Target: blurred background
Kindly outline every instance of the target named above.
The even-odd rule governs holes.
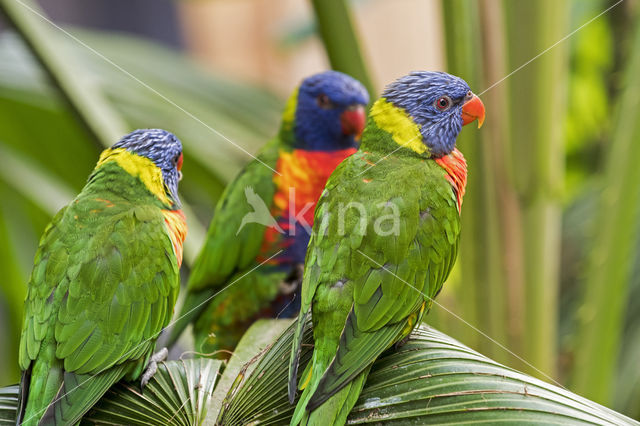
[[[304,76],[332,67],[362,79],[375,97],[386,83],[414,69],[443,70],[463,77],[486,104],[487,120],[481,131],[464,129],[458,143],[469,164],[469,182],[463,208],[463,234],[458,262],[427,322],[486,355],[547,381],[556,380],[571,390],[640,420],[640,266],[638,228],[640,213],[640,37],[638,0],[220,0],[93,0],[89,6],[83,0],[0,0],[0,336],[0,387],[18,381],[17,348],[25,290],[39,236],[54,213],[79,193],[101,150],[137,127],[161,127],[178,134],[185,146],[185,176],[180,186],[191,226],[185,248],[185,275],[199,248],[216,201],[227,182],[276,131],[284,99]]]

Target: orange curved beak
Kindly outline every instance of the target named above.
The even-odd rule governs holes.
[[[177,162],[176,167],[176,168],[178,172],[178,181],[181,181],[182,179],[182,174],[181,170],[183,163],[183,153],[181,153]]]
[[[183,153],[181,153],[178,160],[176,165],[176,169],[180,172],[183,164]]]
[[[474,94],[472,98],[463,104],[462,113],[463,125],[467,125],[477,119],[478,121],[478,128],[482,127],[485,117],[485,109],[483,104],[479,97]]]

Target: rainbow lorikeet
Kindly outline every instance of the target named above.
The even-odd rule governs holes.
[[[293,345],[289,373],[289,398],[293,404],[297,387],[303,391],[290,424],[328,425],[344,423],[360,392],[372,363],[385,350],[406,337],[429,309],[433,298],[438,294],[455,261],[460,231],[460,211],[467,177],[465,159],[455,146],[457,136],[463,126],[478,118],[480,125],[484,119],[484,107],[462,79],[442,72],[414,72],[390,84],[371,108],[359,151],[340,164],[330,178],[316,209],[314,227],[305,262],[300,313]],[[297,368],[304,325],[310,312],[313,326],[314,346],[312,360],[297,382]]]
[[[341,72],[327,71],[306,78],[294,92],[285,107],[279,132],[240,173],[224,192],[218,204],[203,247],[193,267],[187,286],[187,296],[168,343],[173,343],[189,323],[194,322],[195,350],[225,358],[252,322],[261,317],[292,317],[297,314],[300,301],[298,287],[312,223],[314,208],[328,178],[338,164],[356,151],[358,140],[365,124],[365,106],[368,102],[368,95],[362,84]],[[224,289],[224,295],[214,297]]]
[[[186,227],[177,192],[183,159],[181,142],[173,135],[163,130],[146,129],[134,131],[103,152],[81,193],[55,216],[40,240],[26,298],[19,354],[22,376],[19,395],[18,424],[30,425],[75,424],[110,387],[122,378],[133,381],[143,376],[143,384],[150,376],[143,371],[153,372],[153,353],[157,336],[170,320],[179,289],[179,270]]]

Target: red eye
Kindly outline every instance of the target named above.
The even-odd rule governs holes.
[[[181,170],[183,163],[183,155],[182,153],[174,160],[175,162],[176,168],[179,172]]]
[[[436,108],[443,111],[449,108],[451,104],[451,99],[447,96],[443,96],[436,100],[435,104]]]

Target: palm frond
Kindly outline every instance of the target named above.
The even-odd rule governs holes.
[[[83,419],[83,424],[118,425],[201,425],[206,415],[208,403],[218,379],[221,361],[200,358],[194,359],[170,361],[158,364],[158,371],[141,393],[138,384],[122,382],[113,387]]]
[[[474,351],[431,327],[424,325],[415,330],[407,343],[398,348],[391,348],[375,362],[361,395],[350,415],[347,424],[381,423],[398,424],[457,424],[505,422],[515,424],[639,424],[633,420],[561,388],[506,367]],[[249,424],[272,425],[286,423],[291,417],[294,406],[289,404],[286,391],[287,367],[294,328],[290,326],[257,363],[252,373],[231,389],[217,420],[219,424]],[[306,333],[303,345],[301,372],[311,356],[311,332]]]
[[[82,420],[82,424],[111,425],[179,425],[189,426],[202,424],[206,416],[208,404],[217,381],[222,362],[217,360],[203,359],[172,360],[158,364],[158,371],[141,392],[138,383],[120,382],[109,390]],[[18,394],[18,385],[0,388],[0,425],[15,425]]]

